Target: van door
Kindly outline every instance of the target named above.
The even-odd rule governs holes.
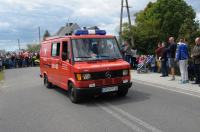
[[[54,42],[52,43],[51,56],[52,56],[51,59],[52,57],[51,62],[51,67],[52,79],[52,83],[58,85],[59,85],[59,69],[60,55],[60,42]]]
[[[61,69],[59,69],[61,77],[60,75],[60,81],[62,84],[62,88],[67,89],[67,83],[69,78],[71,74],[72,65],[71,64],[71,52],[70,47],[69,40],[66,40],[62,42],[61,61],[62,59],[61,63],[61,67],[58,67]]]

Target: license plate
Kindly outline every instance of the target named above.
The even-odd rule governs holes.
[[[102,89],[102,93],[113,92],[114,91],[118,91],[118,87],[116,86],[114,87],[110,87],[104,88]]]

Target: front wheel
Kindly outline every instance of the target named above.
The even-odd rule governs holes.
[[[74,85],[71,83],[69,85],[69,92],[68,90],[69,94],[69,97],[72,103],[79,103],[80,101],[80,97],[78,97],[77,93],[75,89],[76,89]]]
[[[125,97],[127,95],[128,91],[128,89],[124,89],[122,90],[117,92],[117,95],[120,97]]]
[[[52,83],[48,81],[48,77],[46,76],[44,76],[44,86],[49,89],[53,88],[52,87]]]

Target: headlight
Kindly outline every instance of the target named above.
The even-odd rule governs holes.
[[[128,76],[129,72],[129,70],[123,70],[123,76]]]
[[[91,79],[91,74],[87,73],[86,74],[82,74],[83,80],[87,80]]]
[[[91,74],[87,73],[83,73],[85,74],[75,74],[77,80],[79,81],[86,80],[90,80],[91,78]]]

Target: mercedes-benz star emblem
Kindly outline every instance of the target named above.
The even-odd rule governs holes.
[[[111,78],[111,74],[108,70],[105,74],[106,78]]]

